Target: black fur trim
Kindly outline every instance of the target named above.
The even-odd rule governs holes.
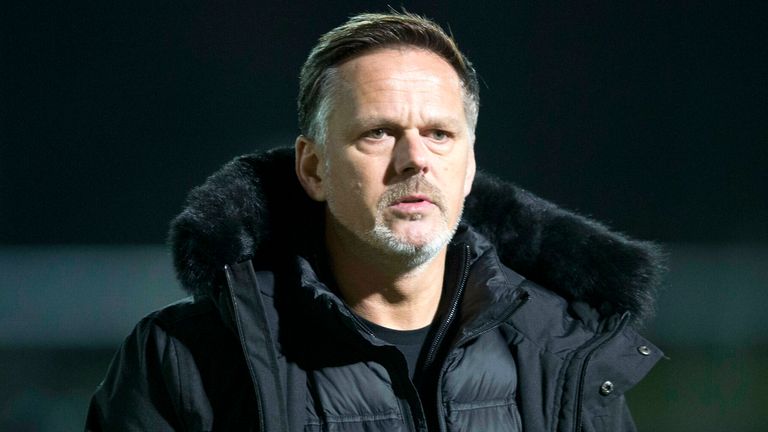
[[[503,263],[529,279],[556,292],[567,299],[586,301],[605,316],[630,311],[636,324],[653,315],[656,292],[665,271],[665,255],[657,244],[634,240],[610,230],[598,222],[562,209],[516,186],[488,175],[480,174],[476,177],[472,192],[465,203],[464,220],[494,244]]]
[[[503,262],[518,273],[570,300],[585,301],[605,315],[630,311],[636,323],[652,315],[656,288],[660,283],[664,270],[664,256],[659,247],[651,243],[633,240],[609,230],[602,224],[562,209],[512,184],[479,172],[465,206],[464,220],[495,245]],[[194,294],[212,293],[217,290],[224,265],[255,258],[259,262],[272,261],[303,247],[302,241],[317,236],[324,207],[307,197],[294,175],[294,149],[282,148],[263,153],[243,156],[231,161],[189,194],[185,210],[172,221],[169,239],[173,249],[174,263],[178,277],[185,289]]]

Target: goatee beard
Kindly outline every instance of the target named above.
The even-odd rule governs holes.
[[[401,263],[400,264],[408,268],[414,268],[426,264],[436,257],[440,252],[452,239],[457,228],[463,209],[460,209],[459,216],[456,223],[450,226],[446,212],[444,196],[440,190],[422,177],[412,177],[405,181],[395,184],[388,188],[379,200],[375,225],[372,229],[364,234],[365,241]],[[429,234],[432,238],[421,244],[415,244],[399,237],[385,223],[383,216],[386,208],[397,202],[403,197],[417,193],[425,196],[439,209],[442,226],[437,227],[435,231]],[[414,220],[421,218],[416,216]]]

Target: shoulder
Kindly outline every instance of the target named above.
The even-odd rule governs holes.
[[[594,360],[601,360],[618,367],[623,367],[630,363],[634,365],[637,382],[663,354],[656,346],[639,334],[632,321],[629,313],[604,316],[586,302],[578,301],[569,301],[558,294],[526,279],[519,286],[528,293],[528,300],[506,323],[518,337],[518,341],[540,353],[547,353],[561,358],[578,351],[600,348]]]
[[[223,323],[214,302],[205,298],[188,298],[151,313],[142,319],[124,341],[113,359],[105,378],[92,397],[88,418],[88,430],[211,430],[207,425],[213,421],[212,401],[216,400],[219,406],[228,406],[223,401],[230,401],[233,394],[237,394],[238,400],[249,401],[249,387],[239,383],[246,383],[247,371],[237,338]],[[129,423],[134,429],[125,429]]]
[[[173,303],[172,303],[157,310],[147,315],[140,323],[146,325],[155,325],[170,330],[203,321],[208,322],[218,317],[218,311],[213,301],[208,296],[190,296]]]
[[[201,321],[209,322],[218,315],[215,305],[208,297],[202,296],[190,296],[162,307],[144,316],[135,326],[135,330],[145,331],[156,328],[169,332],[194,324]]]
[[[620,314],[605,316],[587,302],[566,298],[559,293],[523,277],[503,265],[504,271],[523,280],[517,285],[517,289],[524,291],[527,299],[506,322],[509,330],[516,335],[517,341],[539,352],[552,354],[561,357],[580,349],[619,326],[622,321],[628,321]],[[627,327],[625,322],[620,326]]]
[[[179,346],[183,346],[188,350],[201,354],[222,343],[235,339],[234,334],[224,323],[214,302],[206,296],[198,296],[183,299],[150,313],[138,322],[124,343],[124,348],[133,344],[136,350],[143,351],[145,356],[154,352],[161,355],[169,349],[177,350]]]

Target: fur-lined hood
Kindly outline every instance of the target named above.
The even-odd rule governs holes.
[[[524,190],[486,174],[478,173],[465,206],[463,220],[494,244],[503,263],[520,274],[570,300],[580,300],[589,303],[604,315],[630,311],[636,324],[652,315],[655,292],[664,271],[663,254],[657,246],[651,243],[633,240],[609,230],[601,224],[562,209]],[[294,173],[294,154],[292,148],[281,148],[262,153],[238,157],[207,179],[205,183],[190,192],[185,210],[172,221],[169,240],[172,247],[177,276],[186,290],[194,294],[211,293],[218,287],[224,265],[248,260],[268,261],[303,248],[302,239],[316,238],[318,231],[317,221],[322,220],[323,205],[311,200],[301,187]]]

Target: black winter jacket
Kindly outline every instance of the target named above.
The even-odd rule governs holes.
[[[236,158],[189,195],[187,208],[173,221],[171,233],[176,270],[183,285],[193,296],[145,317],[125,341],[91,402],[85,429],[116,431],[162,430],[351,431],[424,431],[427,423],[423,408],[428,404],[437,411],[437,428],[447,431],[607,431],[635,430],[623,394],[637,383],[663,354],[635,332],[634,327],[651,313],[655,287],[662,273],[661,254],[653,245],[624,238],[587,219],[567,212],[516,187],[480,173],[466,202],[463,222],[449,248],[446,283],[437,322],[438,330],[425,362],[437,361],[436,392],[431,400],[421,400],[408,376],[405,360],[397,349],[374,337],[337,296],[318,256],[323,206],[308,199],[293,175],[293,151],[284,149]]]

